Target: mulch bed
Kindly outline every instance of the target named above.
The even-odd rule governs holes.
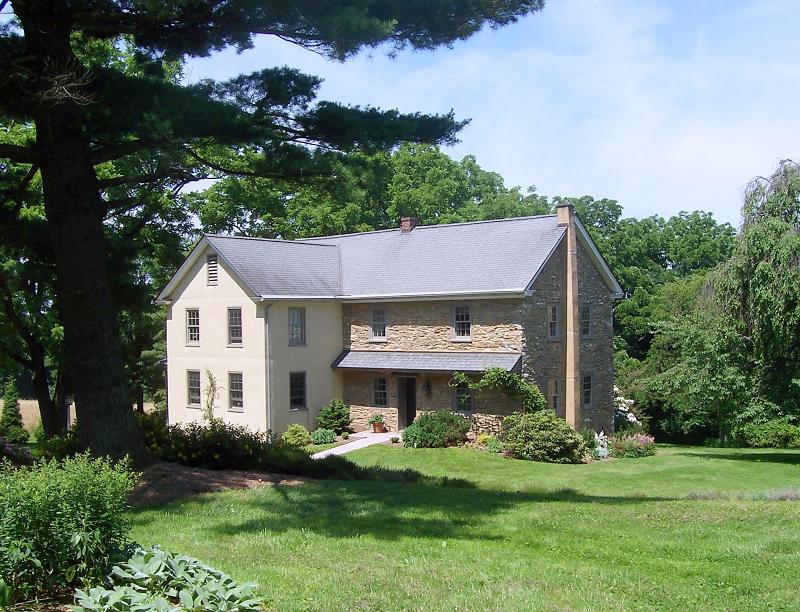
[[[301,485],[311,479],[287,475],[233,470],[213,470],[189,467],[174,463],[158,462],[145,469],[134,490],[128,498],[129,504],[140,507],[161,505],[196,495],[235,489],[250,489],[272,485],[292,486]]]

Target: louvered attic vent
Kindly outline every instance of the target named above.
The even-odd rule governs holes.
[[[218,263],[216,254],[212,254],[207,256],[207,285],[218,285]]]

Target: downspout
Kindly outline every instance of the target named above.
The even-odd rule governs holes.
[[[566,269],[565,273],[566,307],[565,368],[565,416],[568,423],[577,429],[581,422],[580,356],[579,319],[579,295],[577,259],[578,253],[574,206],[570,204],[558,204],[557,209],[557,215],[558,225],[566,227]]]
[[[269,302],[261,301],[264,305],[265,347],[265,395],[267,414],[267,431],[271,436],[273,431],[272,405],[273,393],[273,370],[274,372],[271,332],[271,327],[269,321],[269,314],[270,308],[274,302]]]

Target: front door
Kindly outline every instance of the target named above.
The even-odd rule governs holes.
[[[401,418],[399,425],[405,427],[412,423],[416,416],[416,378],[412,377],[398,377],[398,400]]]

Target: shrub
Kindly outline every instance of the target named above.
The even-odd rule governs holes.
[[[65,434],[46,437],[38,440],[34,452],[37,457],[46,460],[61,460],[78,454],[85,450],[78,437],[75,429],[70,429]]]
[[[127,461],[114,463],[106,459],[93,459],[86,453],[61,461],[40,462],[33,467],[13,469],[6,464],[0,469],[0,572],[17,599],[26,599],[34,594],[72,585],[82,580],[99,580],[106,575],[113,558],[129,540],[129,527],[125,515],[125,500],[135,483],[135,475],[130,471]]]
[[[759,425],[752,424],[741,426],[734,432],[734,436],[739,444],[750,447],[793,448],[800,447],[800,428],[785,419],[775,419]]]
[[[381,413],[373,413],[369,419],[368,422],[370,424],[384,423],[385,422],[385,418],[383,414]]]
[[[488,452],[496,454],[504,451],[504,446],[502,442],[497,438],[493,436],[489,436],[485,443],[485,447]]]
[[[636,434],[630,434],[616,435],[610,439],[610,453],[613,457],[624,458],[633,458],[656,455],[655,439],[651,436],[647,434],[638,433]]]
[[[322,407],[317,418],[317,422],[318,428],[332,430],[337,434],[339,434],[350,431],[351,420],[349,407],[342,400],[334,399],[328,404]]]
[[[586,447],[582,437],[566,422],[547,409],[534,413],[514,413],[506,417],[503,422],[503,441],[506,449],[514,458],[553,463],[581,463],[586,453]]]
[[[5,459],[16,465],[28,465],[33,463],[34,459],[28,446],[21,444],[16,444],[8,442],[2,438],[0,438],[0,460]]]
[[[482,432],[477,434],[476,439],[476,443],[480,446],[485,446],[488,440],[493,437],[492,435],[484,432]]]
[[[480,379],[476,381],[462,372],[455,372],[452,378],[451,385],[467,384],[472,390],[495,389],[500,391],[509,397],[520,401],[524,411],[534,412],[545,409],[547,405],[546,399],[536,385],[526,380],[518,374],[497,367],[486,369]]]
[[[0,436],[8,442],[19,444],[27,442],[30,438],[24,427],[19,402],[19,397],[15,383],[13,378],[9,378],[6,383],[3,398],[3,408],[0,414]]]
[[[261,610],[265,607],[263,599],[255,595],[254,585],[246,584],[239,585],[229,576],[191,557],[180,555],[172,555],[155,547],[148,550],[138,548],[128,560],[114,566],[105,581],[105,585],[77,591],[75,597],[76,611],[113,610],[174,610],[173,602],[180,604],[180,611],[228,610],[239,612]]]
[[[326,444],[330,444],[336,442],[336,436],[335,432],[331,429],[319,428],[310,433],[311,441],[314,445]]]
[[[349,439],[349,432],[345,431],[341,434],[342,439],[346,440]]]
[[[595,431],[591,428],[587,427],[583,427],[577,430],[579,434],[583,440],[588,452],[590,452],[595,448],[596,444],[596,436]]]
[[[285,444],[287,444],[298,447],[307,445],[311,443],[311,437],[309,431],[302,424],[292,424],[287,429],[287,431],[282,434],[281,439]]]
[[[405,446],[416,448],[436,448],[459,445],[463,442],[470,427],[469,421],[459,414],[443,410],[421,415],[403,431],[403,441]]]
[[[396,436],[392,436],[390,439],[390,440],[392,444],[396,444],[400,442],[400,437]]]

